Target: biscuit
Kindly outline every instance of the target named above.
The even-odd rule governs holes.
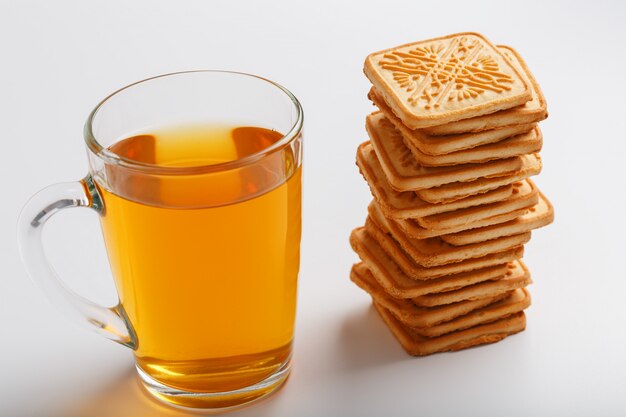
[[[531,303],[531,298],[529,293],[525,288],[521,288],[508,293],[503,294],[502,299],[497,300],[501,296],[491,297],[485,300],[490,300],[496,298],[495,302],[484,307],[474,310],[467,314],[452,320],[429,327],[421,328],[415,328],[415,331],[422,336],[429,337],[435,337],[452,332],[476,326],[485,323],[489,323],[522,311],[529,307]],[[482,300],[466,301],[452,304],[449,306],[455,306],[459,304],[477,302]],[[443,308],[444,306],[436,308]]]
[[[460,33],[399,46],[370,54],[365,61],[364,72],[396,115],[411,129],[430,127],[487,114],[521,105],[531,99],[531,87],[521,74],[503,54],[482,35],[475,33]]]
[[[359,287],[365,291],[371,296],[373,300],[389,310],[396,318],[405,324],[412,327],[422,328],[435,326],[453,320],[458,317],[506,298],[510,297],[510,294],[502,294],[489,298],[484,298],[479,300],[467,301],[430,308],[426,308],[418,307],[409,300],[395,298],[389,294],[381,287],[365,264],[360,263],[353,266],[350,273],[350,279]],[[480,323],[475,323],[464,327],[470,327]],[[450,331],[459,330],[460,328],[450,330]]]
[[[527,232],[547,225],[553,222],[554,218],[554,211],[552,205],[543,194],[539,191],[539,200],[537,204],[532,207],[523,215],[513,220],[495,225],[468,230],[452,234],[441,236],[441,239],[450,244],[455,245],[464,245],[476,243],[511,235]]]
[[[506,185],[493,190],[448,203],[436,204],[429,203],[419,198],[415,192],[400,192],[393,189],[388,183],[375,153],[370,143],[366,143],[365,146],[359,146],[357,153],[357,164],[361,173],[369,186],[372,194],[387,217],[402,219],[416,217],[422,217],[431,215],[504,200],[512,195],[513,185]]]
[[[534,205],[538,202],[538,192],[534,183],[530,180],[525,180],[514,183],[511,197],[505,200],[489,204],[462,209],[452,212],[441,213],[414,219],[423,227],[433,229],[442,228],[450,228],[476,222],[480,220],[515,210],[528,208]]]
[[[470,163],[483,163],[498,159],[503,159],[539,152],[543,144],[543,138],[539,127],[535,127],[527,132],[510,137],[499,142],[476,147],[443,155],[434,156],[422,152],[411,143],[405,139],[405,143],[419,164],[426,167],[432,167],[456,165]]]
[[[508,270],[503,278],[495,280],[490,280],[464,287],[455,290],[437,293],[433,293],[411,298],[412,302],[416,305],[422,307],[431,307],[454,303],[467,300],[476,300],[509,292],[516,289],[525,287],[532,283],[530,273],[524,263],[521,260],[512,262],[507,265]]]
[[[542,168],[542,163],[539,154],[522,155],[522,169],[508,175],[490,178],[482,178],[469,182],[455,182],[432,188],[415,191],[419,198],[430,203],[437,204],[449,203],[475,195],[483,193],[521,180],[540,173]]]
[[[414,262],[424,267],[430,267],[448,264],[462,261],[473,258],[479,258],[494,253],[510,250],[526,243],[530,238],[530,232],[500,238],[476,244],[460,246],[449,245],[438,237],[426,239],[416,239],[406,236],[398,226],[384,217],[381,211],[374,206],[373,212],[368,218],[382,229],[388,231],[399,244],[407,255],[411,257]]]
[[[520,156],[510,158],[491,161],[480,164],[466,164],[442,167],[423,167],[416,162],[412,153],[406,146],[399,131],[386,119],[382,113],[375,113],[367,116],[366,121],[366,127],[372,143],[388,181],[393,188],[399,191],[408,191],[436,187],[447,183],[472,181],[478,178],[500,176],[513,173],[523,168],[522,160]]]
[[[467,230],[483,227],[489,225],[497,224],[509,221],[523,215],[527,210],[523,208],[513,211],[511,211],[476,221],[476,222],[448,228],[436,229],[423,228],[418,222],[412,219],[387,219],[391,222],[394,222],[408,237],[418,239],[425,239],[432,238]],[[371,201],[370,206],[376,205],[375,201]]]
[[[417,156],[425,155],[440,156],[481,146],[487,155],[493,147],[487,146],[502,141],[510,137],[531,131],[537,125],[534,123],[520,124],[508,126],[496,129],[492,129],[479,132],[465,132],[452,135],[438,136],[434,136],[422,129],[412,130],[405,126],[400,119],[395,116],[391,110],[378,95],[373,87],[368,94],[369,98],[379,109],[384,115],[400,132],[406,144],[413,152]]]
[[[391,236],[381,229],[372,221],[368,219],[365,226],[368,236],[372,237],[385,252],[389,258],[393,260],[408,277],[419,280],[425,280],[437,278],[448,275],[457,274],[498,265],[523,258],[524,250],[523,246],[519,246],[503,251],[454,263],[430,267],[424,267],[414,262],[412,258],[407,255],[397,241]]]
[[[498,48],[530,83],[532,96],[531,100],[522,105],[510,109],[473,118],[462,120],[439,126],[426,129],[427,133],[434,135],[446,135],[487,130],[517,124],[538,122],[548,117],[546,101],[539,85],[528,68],[526,64],[519,54],[512,47],[501,45]]]
[[[406,275],[373,239],[361,228],[353,231],[350,237],[350,242],[353,248],[370,272],[372,276],[387,293],[396,298],[411,298],[428,294],[454,290],[481,282],[503,278],[507,272],[507,264],[501,264],[489,267],[428,280],[416,280]]]
[[[352,281],[371,296],[374,301],[385,308],[404,324],[413,328],[419,335],[427,337],[435,337],[455,331],[498,320],[512,314],[522,311],[530,306],[531,300],[530,295],[526,289],[522,288],[495,296],[481,299],[464,301],[430,308],[418,307],[409,300],[395,298],[386,292],[376,281],[366,266],[362,263],[353,265],[350,275]]]
[[[538,194],[536,188],[532,182],[526,180],[514,184],[514,193],[509,199],[502,201],[439,214],[411,219],[389,219],[390,222],[395,222],[404,233],[413,238],[423,239],[451,234],[467,230],[503,223],[524,215],[528,209],[537,204],[538,200]]]
[[[480,345],[497,342],[506,337],[524,330],[526,325],[526,319],[523,311],[493,322],[479,325],[466,329],[431,338],[422,336],[412,328],[403,324],[386,309],[374,301],[374,306],[390,330],[407,353],[413,356],[423,356],[440,352],[455,351]]]

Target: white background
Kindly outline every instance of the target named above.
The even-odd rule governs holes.
[[[134,381],[131,352],[73,324],[58,313],[28,279],[18,259],[14,230],[19,209],[31,194],[49,183],[80,179],[87,169],[81,130],[87,114],[99,100],[118,87],[159,73],[200,68],[229,69],[255,73],[282,83],[302,101],[305,111],[305,166],[304,231],[294,369],[289,382],[277,396],[233,415],[314,416],[456,416],[617,416],[626,414],[626,336],[625,215],[626,143],[625,8],[621,2],[429,2],[247,1],[30,1],[6,0],[0,1],[0,395],[0,416],[184,416],[147,398]],[[373,109],[366,98],[368,83],[361,71],[366,54],[399,44],[460,31],[479,31],[495,42],[517,48],[538,79],[548,100],[550,116],[544,123],[543,173],[535,181],[556,206],[556,223],[535,233],[525,253],[534,278],[527,330],[500,343],[461,352],[414,359],[406,355],[372,309],[367,296],[347,280],[350,266],[357,259],[348,246],[349,230],[363,223],[370,194],[353,161],[357,145],[365,139],[364,116]],[[113,303],[115,295],[95,214],[75,209],[52,220],[45,240],[53,262],[73,288],[96,301]]]

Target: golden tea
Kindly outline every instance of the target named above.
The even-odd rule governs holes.
[[[301,228],[301,170],[294,162],[295,157],[288,152],[257,165],[254,169],[231,169],[209,175],[193,172],[193,168],[249,158],[282,138],[281,133],[257,127],[209,126],[197,125],[149,131],[117,142],[108,149],[123,158],[159,167],[190,167],[189,175],[172,176],[144,175],[113,166],[106,169],[108,188],[97,185],[105,206],[101,222],[110,261],[121,303],[137,335],[138,345],[135,351],[138,365],[151,377],[168,386],[191,392],[223,392],[250,386],[273,374],[290,356],[294,322]]]
[[[283,385],[290,374],[300,250],[301,220],[301,178],[303,111],[299,102],[287,89],[265,78],[233,71],[199,70],[160,75],[127,85],[106,97],[90,113],[83,129],[89,170],[82,180],[55,184],[39,191],[26,203],[18,220],[18,244],[25,268],[53,304],[71,318],[111,340],[134,350],[138,378],[146,392],[167,403],[185,407],[227,411],[269,395]],[[71,291],[57,275],[45,255],[42,239],[45,223],[57,213],[72,208],[88,208],[99,214],[109,260],[120,302],[113,307],[101,306]]]

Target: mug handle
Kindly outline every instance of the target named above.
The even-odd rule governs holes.
[[[91,176],[89,175],[81,181],[62,183],[49,186],[32,196],[22,210],[18,220],[18,243],[22,260],[28,273],[55,306],[76,322],[97,332],[107,338],[133,349],[137,347],[137,337],[121,305],[109,308],[97,304],[79,295],[66,286],[49,263],[45,255],[42,239],[43,226],[55,214],[62,210],[77,207],[87,207],[101,214],[105,208]]]

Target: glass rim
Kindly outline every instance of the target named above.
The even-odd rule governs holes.
[[[97,157],[108,163],[140,171],[166,175],[190,175],[224,171],[249,165],[254,162],[259,160],[266,156],[284,148],[300,135],[303,125],[303,109],[297,98],[287,89],[281,85],[264,77],[242,72],[225,70],[189,70],[168,73],[146,78],[127,85],[113,92],[100,101],[90,113],[84,126],[84,140],[89,150]],[[115,96],[137,85],[162,78],[180,75],[199,73],[212,74],[228,74],[254,78],[272,85],[282,91],[291,101],[296,111],[296,119],[289,130],[282,138],[265,148],[244,157],[230,161],[211,164],[186,167],[175,167],[146,163],[120,156],[101,145],[96,138],[92,128],[93,122],[102,106]]]

